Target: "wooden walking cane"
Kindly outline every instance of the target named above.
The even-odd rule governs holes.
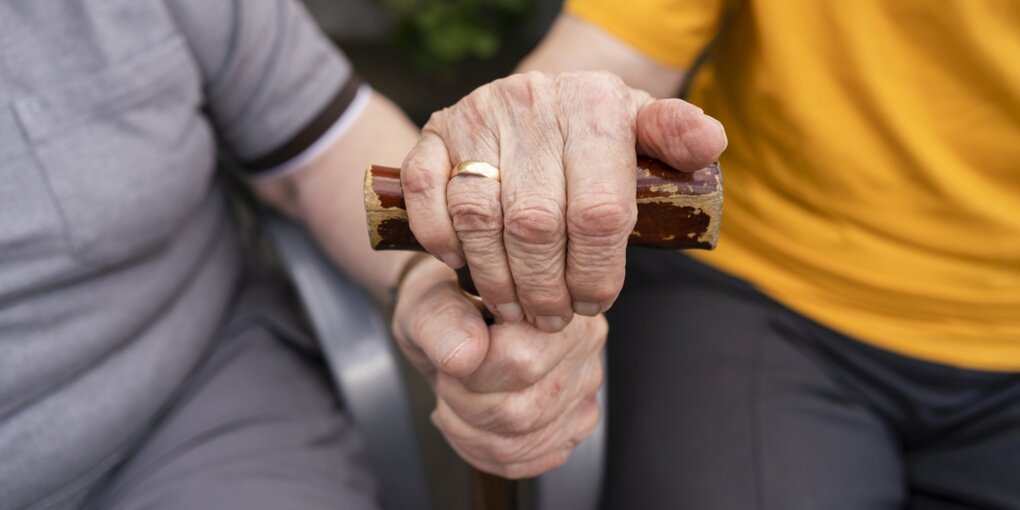
[[[717,163],[693,173],[679,171],[655,159],[639,157],[637,161],[637,221],[627,243],[632,246],[679,249],[713,249],[717,243],[722,210],[723,190],[721,174]],[[365,176],[364,193],[370,240],[375,250],[408,250],[423,251],[410,229],[400,181],[400,169],[373,165],[368,168]],[[516,482],[473,469],[473,509],[478,510],[515,510],[519,508]],[[460,284],[466,291],[478,295],[465,266],[458,273]]]

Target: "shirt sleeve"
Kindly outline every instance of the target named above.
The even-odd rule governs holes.
[[[222,143],[253,176],[276,172],[304,154],[326,136],[335,136],[346,118],[356,115],[355,108],[366,96],[367,89],[354,74],[349,63],[335,46],[319,29],[301,3],[296,0],[164,0],[191,48],[203,74],[206,108]]]
[[[716,35],[729,7],[730,0],[643,0],[628,2],[617,0],[566,0],[565,11],[595,24],[659,63],[670,67],[687,70],[692,66],[698,56]]]

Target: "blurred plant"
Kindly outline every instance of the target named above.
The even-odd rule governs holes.
[[[393,14],[396,22],[394,35],[396,44],[407,54],[415,65],[421,69],[435,74],[447,71],[455,64],[469,58],[490,58],[499,51],[504,41],[520,23],[532,4],[532,0],[377,0]]]

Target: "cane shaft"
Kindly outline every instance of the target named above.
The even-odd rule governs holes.
[[[517,481],[507,479],[471,468],[472,488],[471,502],[473,510],[517,510],[521,507]]]

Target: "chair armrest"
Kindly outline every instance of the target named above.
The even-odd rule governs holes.
[[[421,455],[412,420],[410,403],[397,361],[395,350],[379,309],[361,288],[336,269],[302,228],[276,215],[263,213],[262,223],[277,252],[281,264],[295,288],[321,346],[346,410],[365,439],[369,463],[381,485],[382,503],[389,510],[428,510],[430,502]]]

